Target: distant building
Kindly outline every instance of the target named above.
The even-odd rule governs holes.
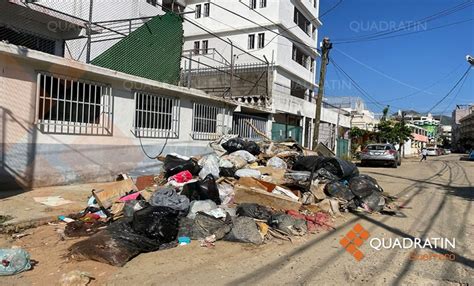
[[[459,120],[460,124],[460,143],[461,147],[463,147],[467,149],[472,149],[474,146],[474,105],[471,105],[469,109],[469,114],[463,117]]]
[[[417,115],[409,115],[405,116],[405,120],[408,122],[420,127],[424,128],[427,132],[428,139],[430,144],[437,144],[437,140],[440,129],[439,127],[440,125],[440,120],[435,119],[430,112],[427,116]]]
[[[356,127],[360,129],[370,131],[374,131],[377,124],[378,124],[379,120],[375,117],[374,113],[367,108],[364,101],[361,98],[348,96],[344,97],[329,97],[325,97],[323,101],[334,106],[337,106],[350,113],[351,119],[351,127]]]
[[[453,110],[452,115],[452,127],[451,144],[453,149],[457,151],[463,151],[463,147],[461,143],[461,119],[465,117],[471,113],[474,105],[457,105],[455,109]]]

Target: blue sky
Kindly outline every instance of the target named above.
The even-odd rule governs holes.
[[[328,35],[334,44],[329,56],[380,104],[391,104],[390,112],[396,112],[399,108],[416,110],[420,112],[426,112],[452,88],[469,66],[464,57],[468,54],[474,55],[474,0],[468,7],[449,15],[436,17],[431,21],[417,23],[418,20],[464,3],[469,0],[343,0],[337,7],[322,18],[323,25],[319,31],[319,40]],[[327,71],[325,96],[359,96],[366,101],[370,101],[362,96],[348,79],[330,63]],[[456,104],[465,104],[474,101],[474,69],[471,69],[461,89],[457,89],[432,111],[436,114],[441,113],[450,114]],[[362,41],[350,43],[342,43],[347,40],[375,33],[383,33],[403,27],[411,27],[407,30],[391,34],[386,34],[385,37],[411,32],[409,35],[371,41]],[[340,0],[320,0],[320,15],[336,4]],[[368,103],[369,108],[379,113],[381,109],[376,103]],[[440,28],[436,27],[463,22]]]

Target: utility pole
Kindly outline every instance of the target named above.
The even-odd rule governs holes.
[[[89,11],[89,17],[87,25],[87,41],[86,46],[87,44],[86,57],[86,63],[90,63],[91,53],[92,28],[92,22],[93,4],[93,0],[90,0]]]
[[[321,62],[318,92],[316,102],[316,112],[315,123],[313,131],[313,142],[312,149],[315,151],[319,140],[319,128],[321,117],[321,108],[324,88],[324,84],[326,73],[326,68],[328,63],[329,55],[329,51],[332,47],[332,43],[330,43],[330,39],[326,36],[321,43],[321,49],[322,53]]]

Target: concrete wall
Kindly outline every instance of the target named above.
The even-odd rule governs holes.
[[[136,89],[180,98],[180,121],[179,138],[168,140],[164,153],[174,152],[186,155],[203,154],[211,151],[208,146],[208,141],[196,141],[191,137],[192,111],[192,102],[206,102],[231,109],[235,107],[211,97],[201,91],[173,86],[109,70],[6,44],[0,43],[0,116],[1,151],[0,188],[12,187],[13,183],[24,188],[80,182],[105,181],[113,179],[117,174],[124,172],[138,174],[146,172],[156,173],[161,167],[161,163],[147,158],[141,149],[139,141],[131,132],[135,105],[132,90]],[[113,121],[113,136],[67,135],[42,133],[35,123],[37,71],[46,71],[57,74],[65,75],[78,79],[86,79],[108,84],[112,86],[114,120]],[[161,149],[166,139],[142,139],[144,149],[151,155],[156,156]],[[229,115],[224,122],[230,127],[231,118]]]

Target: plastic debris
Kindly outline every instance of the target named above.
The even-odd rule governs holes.
[[[235,176],[240,178],[241,177],[250,177],[258,179],[262,176],[261,175],[260,171],[253,169],[240,169],[235,172]]]
[[[200,212],[208,212],[212,210],[217,208],[217,207],[216,203],[211,200],[196,200],[191,202],[189,212],[187,216],[188,218],[193,219],[195,218],[197,213]]]
[[[9,249],[0,249],[0,276],[4,276],[13,275],[29,270],[31,267],[30,261],[30,257],[29,253],[24,250],[20,248],[13,248]]]
[[[214,155],[209,155],[199,160],[198,164],[202,167],[201,171],[199,172],[199,176],[202,180],[203,179],[210,174],[214,176],[214,178],[219,178],[220,169],[219,168],[219,159]]]
[[[272,158],[268,160],[266,166],[269,167],[284,169],[287,169],[287,165],[285,161],[282,159],[278,157],[272,157]]]

